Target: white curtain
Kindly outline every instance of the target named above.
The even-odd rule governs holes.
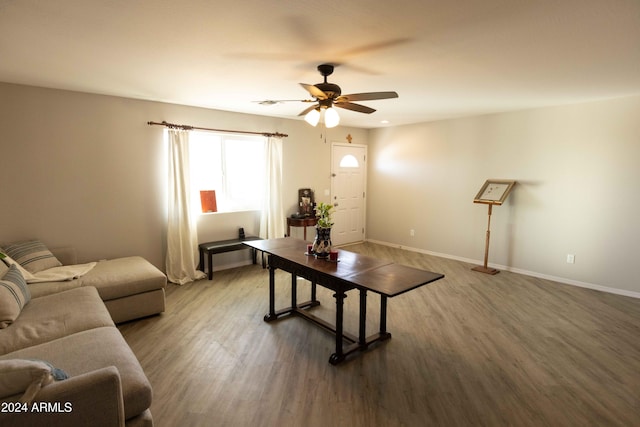
[[[266,178],[264,181],[264,203],[262,211],[259,234],[262,239],[284,237],[285,233],[285,222],[281,191],[282,185],[282,138],[269,137],[265,142],[266,162]]]
[[[169,138],[168,215],[166,268],[168,280],[181,285],[205,277],[204,273],[196,270],[197,226],[191,211],[191,197],[189,173],[189,158],[188,141],[189,135],[188,131],[169,129],[168,134]]]

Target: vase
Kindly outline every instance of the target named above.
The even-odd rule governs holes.
[[[331,228],[316,227],[316,236],[314,241],[312,250],[317,257],[322,258],[327,258],[331,249],[331,245],[332,245],[330,236]]]

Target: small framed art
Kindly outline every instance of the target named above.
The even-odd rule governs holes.
[[[491,179],[486,181],[474,199],[474,203],[480,203],[496,205],[500,205],[504,202],[515,185],[516,181],[512,180],[495,180]]]

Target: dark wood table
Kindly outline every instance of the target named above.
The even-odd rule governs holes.
[[[357,351],[366,350],[371,344],[391,338],[391,334],[386,330],[387,316],[387,299],[443,278],[444,275],[414,268],[344,250],[338,250],[338,262],[333,262],[305,254],[307,243],[303,240],[291,238],[278,238],[243,243],[246,245],[269,254],[269,311],[263,320],[270,322],[287,315],[296,315],[311,321],[335,334],[335,352],[329,357],[329,362],[334,365],[344,361],[347,356]],[[321,304],[316,298],[316,284],[334,291],[336,302],[336,320],[334,326],[312,314],[307,309]],[[346,291],[358,289],[360,300],[358,337],[343,331],[343,309]],[[275,311],[275,272],[278,268],[291,274],[291,306]],[[370,336],[366,336],[366,300],[368,291],[380,294],[380,323],[379,332]],[[297,276],[311,281],[311,300],[301,303],[297,303]],[[348,341],[350,345],[343,347],[343,341]]]

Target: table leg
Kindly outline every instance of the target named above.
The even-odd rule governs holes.
[[[315,281],[311,281],[311,300],[312,302],[316,302],[317,301],[316,294],[316,283]]]
[[[303,232],[305,242],[307,239],[307,226],[305,225],[303,225],[303,229],[304,230]]]
[[[336,349],[335,353],[330,356],[329,363],[335,365],[341,362],[346,358],[343,352],[343,314],[344,298],[346,298],[346,294],[339,289],[334,296],[336,300],[336,320],[335,331],[336,339],[335,343],[336,345]]]
[[[204,254],[203,249],[199,248],[199,261],[198,268],[200,271],[204,271]]]
[[[292,273],[291,276],[291,281],[292,279],[291,286],[291,306],[294,310],[297,306],[297,277],[296,275]]]
[[[264,321],[268,322],[277,319],[277,316],[275,310],[275,268],[269,265],[269,313],[264,316]]]
[[[387,339],[391,337],[391,334],[387,332],[386,327],[387,329],[387,297],[381,294],[380,323],[380,339]]]
[[[366,321],[367,299],[367,291],[363,289],[360,289],[360,307],[359,330],[359,343],[363,350],[367,348],[366,329]]]

